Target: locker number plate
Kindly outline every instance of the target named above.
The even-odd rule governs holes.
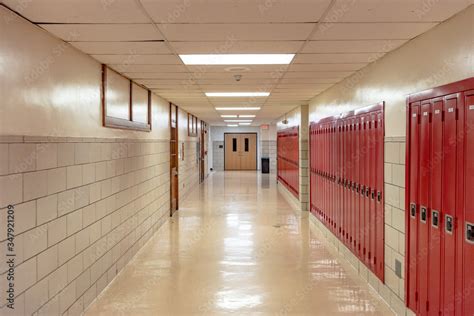
[[[420,221],[424,223],[426,223],[427,219],[427,208],[423,206],[421,206],[420,217]]]
[[[432,225],[434,228],[438,228],[439,226],[439,211],[433,210],[432,211]]]
[[[445,228],[446,233],[451,234],[453,233],[454,225],[453,221],[453,217],[449,215],[446,215]]]
[[[474,244],[474,224],[466,222],[466,241],[469,243]]]

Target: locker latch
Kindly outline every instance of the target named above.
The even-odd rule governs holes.
[[[367,186],[366,190],[365,194],[366,192],[366,197],[369,197],[370,191],[371,190],[369,186],[368,188]]]
[[[375,197],[375,190],[372,190],[371,193],[371,197],[374,201]]]
[[[420,220],[422,223],[426,223],[427,219],[427,208],[423,206],[421,206],[420,209]]]
[[[377,201],[380,202],[381,202],[382,196],[381,192],[379,190],[377,193]]]
[[[416,204],[414,203],[410,203],[410,215],[412,218],[416,218]]]
[[[450,215],[446,215],[445,218],[445,231],[450,234],[454,233],[453,232],[454,226],[454,220],[452,216]]]
[[[356,184],[356,192],[359,193],[360,191],[359,184]]]
[[[469,243],[474,244],[474,224],[467,222],[466,223],[466,241]]]
[[[439,226],[439,211],[435,210],[432,210],[432,225],[434,228],[438,228]]]

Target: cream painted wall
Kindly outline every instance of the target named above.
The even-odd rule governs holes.
[[[314,98],[310,103],[310,121],[314,121],[320,118],[377,103],[381,101],[386,101],[386,136],[406,136],[406,120],[405,105],[406,95],[415,92],[474,76],[474,5],[424,34],[418,37],[359,71],[355,74]],[[391,45],[388,40],[387,45]],[[374,58],[378,55],[374,53]]]
[[[101,81],[101,67],[100,63],[38,27],[15,15],[5,8],[0,6],[0,93],[2,100],[0,111],[0,135],[62,136],[75,137],[107,137],[169,139],[168,102],[158,96],[153,95],[153,113],[152,132],[148,133],[127,131],[102,127],[101,117],[100,89]]]

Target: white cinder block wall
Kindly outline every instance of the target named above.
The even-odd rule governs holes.
[[[342,243],[313,216],[309,216],[313,225],[330,240],[336,248],[374,288],[399,315],[412,314],[405,307],[405,157],[406,135],[406,95],[434,87],[474,76],[474,41],[465,39],[474,39],[474,5],[422,35],[412,40],[394,51],[389,53],[316,97],[310,103],[309,116],[310,122],[328,116],[384,101],[386,102],[385,115],[385,284],[381,283]],[[397,264],[402,270],[399,276],[395,273]],[[380,54],[374,52],[374,57]]]
[[[101,84],[101,64],[0,6],[0,50],[2,54],[2,69],[0,77],[0,208],[0,255],[5,259],[7,205],[13,205],[15,212],[15,311],[6,310],[6,282],[0,282],[0,315],[79,315],[114,278],[168,217],[170,204],[169,181],[169,103],[156,95],[152,95],[152,131],[148,133],[106,128],[102,127],[100,90]],[[196,139],[187,138],[187,113],[180,111],[180,140],[186,143],[184,160],[180,162],[181,182],[186,188],[181,192],[184,197],[198,180],[195,145]],[[3,259],[0,264],[0,279],[6,280],[7,263]],[[61,54],[54,54],[56,47],[62,47]],[[44,60],[51,61],[44,67]]]
[[[309,131],[308,124],[308,105],[300,105],[288,113],[277,120],[277,131],[282,130],[296,126],[299,126],[299,197],[297,198],[282,184],[279,181],[279,188],[284,194],[286,198],[300,210],[305,212],[309,211],[309,181],[308,170],[309,163],[308,161],[309,157],[308,136]],[[288,120],[287,124],[281,123],[285,120]],[[307,212],[302,214],[307,215]]]

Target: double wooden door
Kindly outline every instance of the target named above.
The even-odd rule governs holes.
[[[226,133],[225,136],[225,159],[224,157],[225,170],[257,170],[257,137],[256,133]]]

